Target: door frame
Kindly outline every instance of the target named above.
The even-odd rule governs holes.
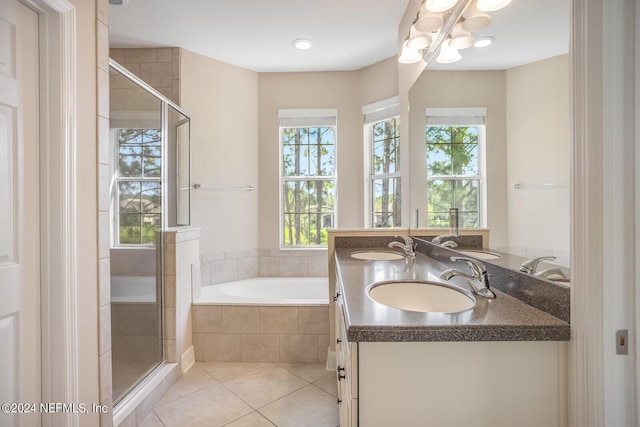
[[[82,402],[79,392],[77,294],[77,237],[76,204],[77,196],[76,181],[76,14],[75,7],[67,0],[19,0],[37,13],[39,18],[40,102],[40,176],[41,270],[41,386],[43,402]],[[45,417],[41,420],[45,426],[57,425],[76,426],[80,423],[79,414],[63,413],[56,417]]]

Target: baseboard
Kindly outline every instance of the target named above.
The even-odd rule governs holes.
[[[182,354],[181,359],[181,373],[183,374],[187,372],[195,363],[195,355],[194,346],[192,345]]]
[[[336,352],[331,350],[332,349],[328,348],[327,353],[326,369],[332,371],[336,370],[336,363],[337,365],[336,356]]]

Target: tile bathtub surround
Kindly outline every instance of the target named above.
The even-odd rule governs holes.
[[[193,339],[196,361],[219,362],[276,362],[299,363],[325,363],[328,345],[329,325],[329,306],[248,306],[226,305],[193,305]]]
[[[200,256],[202,285],[216,284],[256,277],[324,277],[328,275],[326,251],[308,250],[297,251],[274,249],[249,249],[247,250],[207,253]]]
[[[198,363],[171,387],[140,425],[141,427],[164,426],[194,426],[198,425],[235,427],[252,426],[296,426],[333,427],[338,426],[337,388],[334,372],[327,372],[323,364],[218,363]]]

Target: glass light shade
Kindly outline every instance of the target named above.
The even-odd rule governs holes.
[[[468,48],[473,45],[475,40],[471,33],[464,30],[461,23],[457,23],[454,27],[451,34],[451,40],[449,44],[452,47],[459,50]]]
[[[432,12],[443,12],[448,10],[455,6],[458,0],[426,0],[425,7],[426,5],[426,9]]]
[[[420,32],[415,29],[415,25],[412,25],[410,31],[409,38],[407,42],[407,47],[411,49],[417,49],[415,50],[425,49],[430,46],[432,41],[430,36],[424,34]]]
[[[469,5],[464,15],[464,20],[462,23],[462,29],[469,32],[473,32],[481,30],[487,27],[491,24],[492,20],[491,16],[484,12],[478,9],[475,1]]]
[[[477,0],[477,8],[482,11],[489,12],[496,11],[505,7],[510,4],[511,0]]]
[[[426,8],[421,8],[419,14],[419,18],[414,25],[417,31],[425,34],[436,31],[441,28],[444,23],[444,19],[442,15],[443,14],[431,12],[425,9]]]
[[[462,58],[457,49],[451,47],[449,43],[450,43],[450,39],[448,39],[443,41],[440,49],[440,53],[436,60],[439,63],[447,64],[456,62],[461,60]]]
[[[400,56],[397,61],[404,64],[410,64],[418,62],[423,59],[418,50],[407,47],[408,40],[403,41],[402,51]]]

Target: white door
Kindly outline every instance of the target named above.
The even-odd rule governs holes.
[[[24,407],[17,407],[18,403],[40,403],[40,286],[39,229],[38,88],[38,19],[36,13],[15,0],[0,0],[0,404],[17,404],[12,407],[3,406],[0,415],[0,426],[34,426],[40,424],[40,414],[5,414],[6,410],[24,411]]]

